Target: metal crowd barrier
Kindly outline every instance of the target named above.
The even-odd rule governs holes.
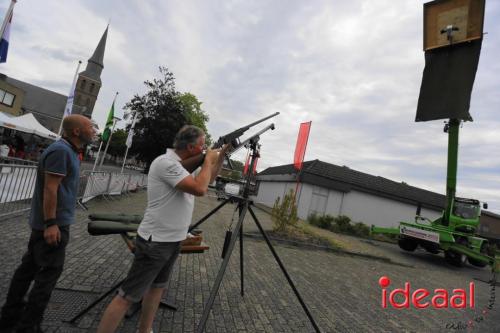
[[[143,174],[126,174],[103,172],[87,172],[86,176],[87,178],[85,188],[79,202],[83,204],[96,197],[101,196],[105,198],[109,198],[113,196],[125,194],[139,190],[147,186],[147,175]]]
[[[0,163],[0,220],[9,216],[21,213],[30,210],[31,203],[36,181],[37,165],[23,165]],[[83,171],[80,177],[79,188],[77,196],[78,203],[84,207],[83,204],[94,198],[99,197],[109,198],[112,196],[122,195],[134,192],[147,186],[147,175],[143,174],[126,174],[103,172],[97,172]]]
[[[36,166],[38,164],[37,161],[34,161],[28,160],[12,157],[1,156],[0,159],[0,164],[4,164],[23,165],[31,165],[31,166],[35,165]]]
[[[35,187],[37,167],[36,165],[22,165],[6,164],[2,163],[0,166],[0,218],[9,215],[20,213],[30,209],[32,195]]]

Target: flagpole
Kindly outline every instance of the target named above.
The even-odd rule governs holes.
[[[114,117],[113,120],[113,125],[111,130],[110,135],[107,141],[105,149],[100,163],[99,170],[100,171],[102,167],[104,160],[106,156],[109,145],[110,142],[112,138],[113,132],[115,128],[116,123],[119,118]]]
[[[11,1],[10,5],[8,9],[0,30],[0,37],[3,36],[4,32],[10,17],[12,14],[13,8],[17,1],[18,0],[11,0]]]
[[[64,117],[72,113],[73,103],[75,92],[76,86],[76,82],[80,66],[82,62],[83,61],[79,60],[78,63],[74,76],[70,90],[70,92],[68,96],[66,106],[61,120],[60,127],[58,133],[59,137],[61,134],[63,121]],[[69,111],[68,108],[70,103],[71,103]]]
[[[122,175],[123,173],[124,167],[126,160],[129,148],[128,146],[127,146],[124,158],[122,165],[121,172]]]
[[[92,171],[93,172],[94,172],[97,165],[97,163],[99,159],[100,152],[102,147],[103,141],[101,140],[97,154],[97,158],[96,156],[94,164]]]

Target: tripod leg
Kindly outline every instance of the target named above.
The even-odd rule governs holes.
[[[199,333],[203,332],[216,296],[225,273],[226,269],[237,239],[240,232],[241,228],[246,212],[248,209],[248,201],[238,203],[243,206],[240,211],[239,219],[234,232],[232,236],[226,253],[220,268],[213,286],[208,300],[206,304],[201,318],[196,331]]]
[[[241,290],[240,292],[241,296],[244,296],[244,266],[243,262],[244,258],[243,253],[243,224],[241,224],[239,234],[240,254],[240,276],[241,286]]]
[[[193,225],[189,227],[188,232],[192,231],[194,229],[200,225],[216,212],[231,200],[231,198],[228,198],[220,204],[215,208],[207,214],[201,219]]]
[[[250,206],[248,209],[256,224],[260,232],[264,238],[270,250],[287,280],[290,286],[294,292],[301,305],[310,321],[316,332],[321,332],[319,328],[311,314],[307,306],[304,302],[289,275],[286,269],[280,259],[262,227],[256,216]]]
[[[106,292],[93,302],[84,309],[79,312],[79,313],[69,320],[62,320],[64,321],[73,324],[82,316],[85,314],[92,308],[110,294],[118,288],[123,282],[123,280],[113,286]]]

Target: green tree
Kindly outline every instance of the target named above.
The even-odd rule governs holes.
[[[209,121],[209,117],[207,113],[201,109],[202,102],[198,101],[197,97],[190,93],[184,93],[177,96],[180,102],[186,115],[188,123],[199,127],[199,128],[203,129],[206,134],[206,141],[208,145],[211,145],[212,141],[209,133],[206,127],[206,123]]]
[[[125,106],[126,111],[126,118],[133,118],[136,113],[137,117],[134,133],[133,144],[129,151],[129,154],[146,163],[146,173],[153,159],[165,152],[167,147],[172,147],[175,135],[182,126],[195,123],[199,127],[206,129],[205,121],[208,121],[208,116],[201,109],[201,104],[194,95],[187,93],[182,94],[176,90],[174,75],[165,67],[159,67],[160,78],[155,78],[151,81],[145,81],[144,83],[148,90],[144,95],[140,95],[136,94]],[[130,130],[131,123],[127,127],[127,131]]]
[[[113,132],[113,133],[107,152],[115,158],[118,156],[124,156],[126,150],[126,146],[125,144],[128,134],[124,129],[118,129]]]

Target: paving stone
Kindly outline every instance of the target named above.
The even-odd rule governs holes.
[[[403,266],[361,257],[275,244],[275,248],[310,311],[323,332],[447,332],[446,323],[466,321],[478,315],[489,302],[490,286],[473,278],[488,280],[490,276],[488,270],[468,266],[458,269],[446,265],[441,257],[418,251],[410,254],[402,252],[394,245],[382,243],[366,243],[357,249],[355,240],[350,239],[351,249],[371,251],[407,266]],[[313,328],[265,243],[260,239],[244,238],[244,271],[245,297],[240,297],[239,243],[235,247],[206,326],[205,332],[314,332]],[[125,277],[133,258],[119,235],[89,236],[86,230],[86,217],[88,213],[105,212],[142,214],[146,203],[146,192],[139,192],[114,201],[94,200],[88,203],[90,211],[77,211],[77,224],[72,227],[65,269],[56,287],[76,290],[72,293],[84,293],[94,300],[98,294],[106,291]],[[200,254],[182,254],[174,267],[165,298],[179,307],[176,313],[161,307],[154,323],[155,332],[194,332],[201,317],[222,260],[220,256],[225,234],[234,210],[233,205],[227,205],[200,226],[210,250]],[[406,281],[410,281],[413,288],[444,289],[465,288],[471,280],[476,284],[476,310],[459,311],[452,309],[381,309],[381,290],[377,282],[381,275],[390,276],[393,287],[403,287]],[[3,233],[0,242],[2,261],[0,268],[0,303],[4,301],[10,279],[26,248],[29,232],[26,215],[1,222]],[[75,326],[62,322],[46,320],[42,326],[49,332],[94,332],[104,309],[113,296],[109,296],[90,311]],[[500,332],[500,304],[487,313],[486,320],[467,330],[473,332]],[[193,220],[197,220],[220,203],[211,197],[197,198]],[[118,332],[135,332],[139,318],[138,314],[124,320]],[[269,230],[272,224],[267,213],[253,209],[265,229]],[[256,232],[256,228],[249,213],[244,220],[244,232]],[[86,305],[82,303],[78,311]]]

